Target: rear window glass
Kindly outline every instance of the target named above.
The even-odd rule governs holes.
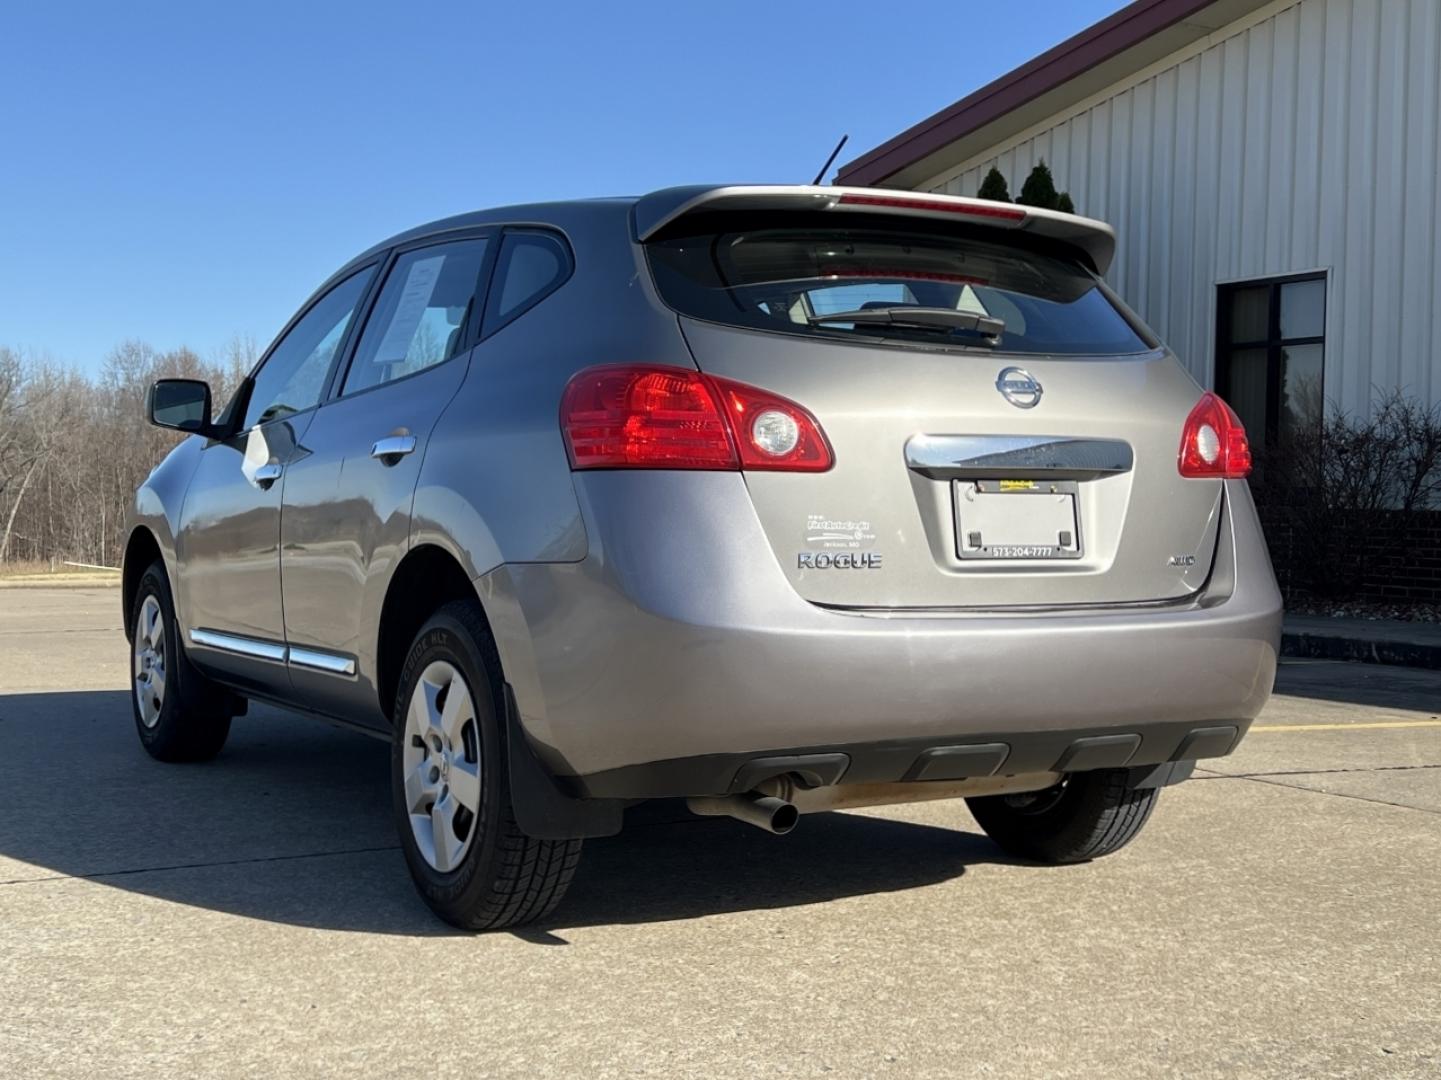
[[[665,302],[681,313],[712,322],[815,337],[937,345],[1009,352],[1073,355],[1133,353],[1153,349],[1102,291],[1096,278],[1083,266],[1037,251],[963,237],[848,228],[754,230],[671,238],[647,244],[656,284]]]

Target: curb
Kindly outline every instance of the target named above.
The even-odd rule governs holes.
[[[1337,635],[1294,632],[1285,632],[1282,636],[1282,656],[1359,662],[1429,669],[1441,669],[1441,645],[1397,640],[1370,640]]]

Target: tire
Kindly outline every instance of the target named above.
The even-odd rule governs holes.
[[[192,762],[212,759],[223,748],[230,730],[233,702],[230,695],[191,665],[181,645],[171,593],[163,563],[159,559],[142,573],[130,614],[132,665],[132,709],[139,739],[149,755],[163,762]]]
[[[971,812],[986,833],[1008,853],[1029,860],[1051,864],[1081,863],[1114,852],[1129,843],[1142,829],[1156,804],[1160,789],[1127,789],[1127,769],[1109,769],[1072,774],[1051,790],[1017,795],[993,795],[966,799]]]
[[[486,930],[518,925],[544,917],[560,903],[576,871],[582,846],[580,840],[537,840],[522,833],[515,820],[511,803],[502,723],[499,662],[482,613],[475,602],[458,601],[445,604],[419,631],[406,659],[393,712],[392,795],[401,846],[417,891],[442,920],[465,930]]]

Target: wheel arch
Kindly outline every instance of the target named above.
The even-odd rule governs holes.
[[[440,545],[427,543],[411,548],[393,573],[383,602],[377,641],[376,686],[384,715],[393,722],[399,683],[412,641],[430,616],[446,603],[458,599],[474,600],[485,640],[478,642],[491,672],[494,713],[501,723],[512,808],[521,831],[533,838],[554,840],[613,835],[621,830],[624,801],[612,799],[579,799],[558,784],[550,767],[541,761],[519,718],[500,653],[495,626],[482,594],[453,553]]]
[[[128,641],[132,639],[131,613],[141,578],[147,569],[157,561],[164,563],[163,553],[158,540],[152,530],[145,525],[136,525],[129,534],[122,562],[122,623]]]
[[[376,690],[382,714],[388,719],[393,718],[393,707],[401,675],[412,640],[430,616],[445,603],[459,599],[474,600],[481,614],[489,639],[484,646],[498,673],[501,667],[488,617],[470,577],[454,554],[439,545],[426,543],[412,548],[398,564],[389,581],[381,610],[376,643]],[[502,693],[499,684],[494,692]]]

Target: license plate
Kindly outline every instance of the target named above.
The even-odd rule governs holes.
[[[962,559],[1019,560],[1073,559],[1082,553],[1077,507],[1076,481],[985,480],[960,480],[953,482],[958,556]]]

